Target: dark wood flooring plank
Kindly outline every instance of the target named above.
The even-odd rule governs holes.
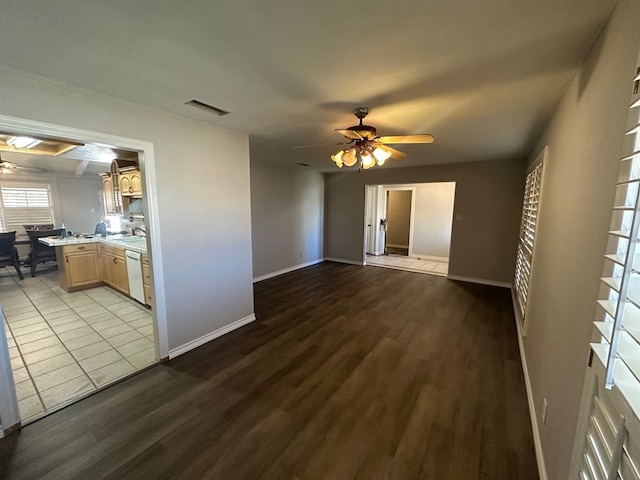
[[[538,478],[526,398],[509,290],[449,281],[444,278],[408,272],[325,263],[254,284],[257,321],[164,364],[111,387],[0,440],[0,477],[9,479],[62,478],[69,479],[266,479],[321,480],[346,479],[530,480]]]

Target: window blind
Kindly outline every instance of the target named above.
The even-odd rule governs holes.
[[[34,224],[48,224],[53,223],[53,216],[50,189],[48,185],[35,185],[31,186],[0,186],[0,202],[2,222],[1,227],[3,231],[16,231],[19,233],[25,233],[23,225]]]
[[[514,283],[517,297],[522,316],[524,318],[525,311],[529,290],[529,285],[531,273],[531,268],[539,208],[543,163],[539,163],[527,176],[526,181],[519,238],[516,261],[516,267]]]

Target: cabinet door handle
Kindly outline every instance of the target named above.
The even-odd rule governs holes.
[[[68,256],[65,256],[65,260],[67,264],[68,262]]]
[[[83,250],[87,247],[83,246],[80,246],[79,245],[78,250]]]

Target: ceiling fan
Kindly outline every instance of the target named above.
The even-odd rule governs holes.
[[[0,175],[11,174],[15,174],[21,171],[35,173],[42,173],[47,171],[41,168],[33,167],[24,167],[8,161],[3,161],[0,153]]]
[[[384,136],[378,136],[376,128],[372,126],[363,124],[363,120],[369,112],[368,107],[358,107],[352,112],[359,120],[359,124],[345,129],[336,129],[335,131],[345,136],[349,140],[338,145],[351,145],[330,157],[340,169],[344,165],[350,167],[358,164],[360,168],[369,169],[376,164],[383,165],[388,158],[399,159],[406,158],[406,154],[389,146],[391,144],[426,144],[434,142],[434,137],[429,134],[419,134]]]

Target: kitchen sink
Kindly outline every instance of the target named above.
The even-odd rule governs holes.
[[[133,243],[131,244],[138,243],[142,243],[146,244],[146,238],[144,237],[135,237],[131,236],[133,237],[123,237],[116,240],[117,241],[125,243]]]

